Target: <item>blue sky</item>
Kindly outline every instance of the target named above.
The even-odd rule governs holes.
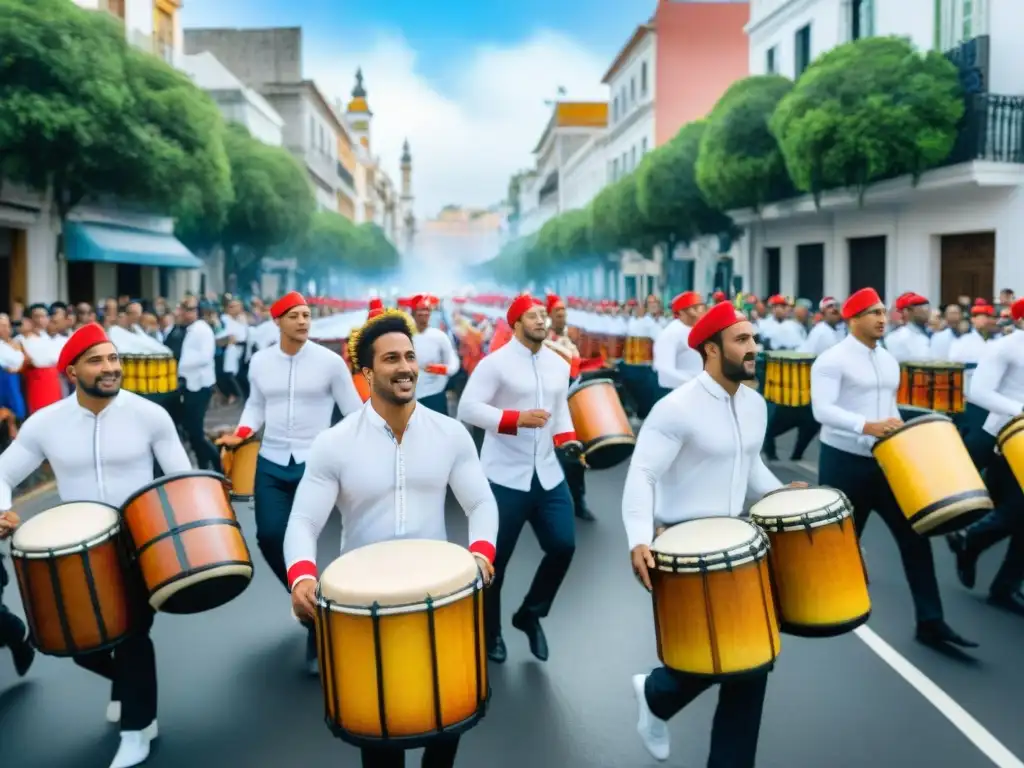
[[[656,0],[504,0],[485,2],[402,0],[356,3],[346,0],[191,0],[183,5],[184,27],[244,27],[301,26],[304,31],[304,76],[315,80],[331,98],[347,98],[357,65],[363,68],[374,116],[373,149],[387,171],[396,177],[402,141],[408,136],[414,155],[414,188],[419,216],[433,215],[444,204],[490,205],[502,199],[510,174],[532,163],[531,152],[551,112],[543,102],[564,85],[575,99],[604,98],[606,91],[599,78],[636,27],[652,14]]]

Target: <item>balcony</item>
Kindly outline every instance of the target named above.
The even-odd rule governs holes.
[[[340,161],[337,164],[337,174],[341,181],[349,187],[354,189],[354,179],[352,174],[351,174]]]
[[[941,166],[948,166],[979,160],[1018,164],[1024,164],[1024,97],[999,95],[984,93],[973,93],[965,98],[965,112],[960,124],[954,148]]]

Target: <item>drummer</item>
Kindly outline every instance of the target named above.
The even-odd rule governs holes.
[[[289,515],[313,440],[331,425],[332,411],[336,405],[344,417],[363,406],[342,356],[308,339],[311,313],[304,297],[299,292],[289,292],[271,306],[271,315],[280,330],[280,343],[256,352],[250,361],[248,375],[250,391],[235,432],[218,440],[221,445],[236,446],[262,428],[264,432],[257,462],[254,490],[254,508],[258,546],[274,575],[288,588],[283,546]],[[314,626],[307,626],[306,663],[311,676],[318,673]]]
[[[469,551],[475,555],[487,582],[492,580],[499,514],[470,435],[461,424],[418,403],[415,396],[418,374],[414,342],[415,329],[405,313],[387,309],[369,321],[350,340],[351,357],[370,381],[370,401],[357,413],[318,435],[309,453],[308,468],[299,484],[285,538],[285,552],[294,613],[302,619],[312,620],[316,611],[317,541],[335,506],[340,510],[343,530],[342,553],[382,541],[407,538],[447,540],[445,521],[445,495],[449,486],[469,518]],[[443,736],[426,748],[423,765],[439,768],[454,766],[459,736]],[[362,768],[395,768],[405,763],[401,750],[390,748],[362,748]]]
[[[640,429],[623,490],[622,513],[635,574],[650,591],[650,570],[656,566],[650,548],[656,527],[672,525],[694,517],[741,515],[747,496],[758,497],[783,485],[765,465],[759,454],[768,421],[764,398],[741,383],[755,379],[756,329],[732,305],[724,302],[707,311],[688,333],[688,345],[703,361],[704,371],[657,403]],[[767,680],[767,672],[722,683],[712,731],[708,766],[754,767]],[[667,760],[671,751],[667,722],[711,685],[707,680],[687,675],[660,666],[647,675],[634,675],[633,686],[639,707],[638,731],[645,747],[656,760]],[[744,437],[738,450],[734,434]]]
[[[857,533],[862,532],[871,511],[876,511],[892,534],[899,549],[915,607],[917,626],[916,637],[919,642],[934,647],[953,645],[969,648],[977,645],[956,633],[945,623],[930,541],[916,533],[900,509],[880,467],[872,456],[871,448],[875,441],[902,426],[895,400],[900,378],[899,366],[892,354],[879,344],[885,334],[886,316],[885,306],[874,288],[864,288],[851,295],[842,307],[842,314],[849,327],[849,336],[814,360],[811,375],[811,395],[814,417],[821,424],[819,464],[819,482],[842,491],[850,499]]]
[[[974,374],[968,396],[970,401],[989,412],[981,432],[972,437],[971,453],[980,469],[986,470],[985,480],[997,508],[965,531],[950,535],[947,539],[956,556],[958,576],[965,587],[974,588],[977,562],[982,552],[1009,536],[1010,543],[1000,569],[990,587],[988,600],[991,604],[1024,617],[1024,593],[1020,590],[1024,575],[1024,491],[1003,457],[994,453],[998,433],[1012,418],[1024,412],[1024,333],[1016,332],[990,347],[989,353],[982,357]],[[1011,305],[1011,316],[1016,323],[1024,322],[1024,298]]]
[[[448,416],[447,386],[449,379],[459,371],[460,361],[450,338],[443,330],[430,326],[431,315],[435,305],[430,296],[418,295],[411,299],[411,309],[417,331],[414,341],[416,348],[417,359],[422,367],[417,386],[417,398],[425,407]]]
[[[931,315],[930,304],[927,298],[911,291],[898,296],[895,309],[902,315],[902,325],[887,335],[884,340],[885,347],[897,362],[926,361],[933,358],[930,338],[929,323]]]
[[[90,501],[119,507],[131,494],[154,480],[154,457],[166,473],[191,471],[192,467],[172,420],[163,408],[131,392],[121,390],[121,371],[117,351],[100,325],[88,324],[76,331],[64,345],[57,366],[76,386],[76,393],[28,417],[15,440],[0,456],[0,508],[10,516],[13,490],[45,461],[53,470],[61,500]],[[112,681],[111,701],[107,709],[107,721],[120,722],[121,742],[110,768],[128,768],[142,763],[149,757],[151,741],[157,737],[157,677],[154,646],[149,636],[154,614],[146,609],[142,629],[119,644],[115,652],[103,651],[73,658],[76,664]],[[0,539],[10,535],[13,529],[0,525]]]
[[[510,304],[505,317],[515,336],[507,344],[484,358],[469,379],[458,409],[458,419],[486,431],[480,457],[498,504],[500,518],[495,581],[485,600],[485,619],[489,659],[501,664],[508,658],[501,630],[501,589],[505,572],[525,522],[530,521],[544,554],[530,589],[511,622],[527,636],[532,655],[545,662],[550,654],[541,621],[549,612],[575,552],[575,531],[572,501],[557,455],[559,449],[577,457],[581,449],[568,410],[569,369],[562,358],[544,345],[547,334],[544,304],[529,295],[521,295]]]
[[[706,309],[706,305],[701,295],[694,291],[687,291],[674,297],[670,306],[674,317],[658,335],[653,347],[653,367],[657,374],[659,390],[658,398],[696,377],[702,370],[700,356],[688,346],[687,340],[691,329]]]

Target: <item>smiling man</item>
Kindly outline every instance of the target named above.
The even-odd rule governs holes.
[[[121,390],[122,375],[117,351],[100,325],[89,324],[76,331],[63,347],[57,366],[77,388],[74,394],[33,414],[24,424],[14,442],[0,457],[0,539],[11,535],[20,520],[11,510],[13,489],[46,460],[53,469],[60,498],[65,501],[92,501],[119,507],[133,493],[153,480],[153,458],[166,473],[190,471],[191,465],[171,418],[164,409],[133,393]],[[74,663],[112,681],[112,693],[106,719],[121,724],[121,744],[110,768],[130,768],[148,759],[151,741],[157,737],[157,677],[154,647],[149,634],[154,614],[146,611],[139,632],[124,640],[116,649],[75,657]]]

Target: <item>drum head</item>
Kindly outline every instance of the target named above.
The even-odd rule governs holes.
[[[769,529],[782,530],[793,528],[802,528],[815,523],[830,523],[850,515],[845,498],[838,490],[824,487],[794,488],[788,487],[771,492],[753,505],[750,510],[751,519]]]
[[[698,558],[709,553],[721,552],[744,547],[758,538],[758,530],[750,523],[738,518],[722,516],[688,520],[673,526],[656,538],[651,547],[653,551],[666,555]]]
[[[118,524],[119,518],[116,508],[93,502],[76,502],[63,504],[43,512],[27,520],[16,530],[12,540],[12,548],[25,553],[55,551],[73,548],[95,539],[102,537]]]
[[[800,352],[793,350],[779,350],[777,351],[769,351],[766,357],[770,360],[774,359],[788,361],[812,361],[817,357],[812,354]]]
[[[341,556],[325,569],[320,579],[320,592],[324,599],[346,606],[369,607],[376,603],[382,607],[421,603],[428,597],[441,598],[464,589],[476,582],[479,577],[476,559],[466,548],[444,541],[404,539],[377,543],[356,549]]]

